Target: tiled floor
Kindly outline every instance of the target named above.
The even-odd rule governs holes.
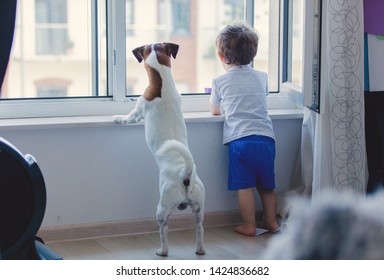
[[[260,259],[269,239],[272,235],[268,233],[253,237],[248,237],[235,233],[232,227],[205,228],[205,241],[206,255],[200,256],[195,254],[195,230],[169,231],[169,254],[167,259],[182,260],[223,260]],[[158,256],[154,253],[159,247],[159,237],[158,233],[147,233],[149,234],[132,235],[81,240],[68,241],[47,243],[47,245],[66,260],[154,260],[165,259]]]

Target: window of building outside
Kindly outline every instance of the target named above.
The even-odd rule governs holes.
[[[67,50],[71,48],[70,43],[68,40],[67,17],[67,4],[66,0],[35,0],[35,22],[36,30],[35,34],[36,50],[36,55],[55,55],[66,54]]]
[[[145,44],[159,42],[172,42],[180,45],[180,49],[176,59],[172,61],[172,72],[178,89],[181,94],[204,94],[204,88],[211,86],[212,79],[225,72],[217,56],[215,43],[218,32],[227,25],[239,21],[246,21],[254,26],[259,35],[259,44],[258,53],[253,63],[254,68],[267,72],[269,76],[269,89],[271,93],[279,93],[280,33],[281,0],[219,0],[215,1],[197,0],[124,0],[116,1],[119,5],[114,6],[105,0],[19,0],[18,5],[14,41],[9,65],[1,93],[0,103],[9,100],[46,98],[63,99],[78,97],[111,98],[113,93],[109,84],[111,77],[109,67],[113,67],[113,53],[108,42],[116,40],[108,25],[111,21],[110,8],[124,6],[125,40],[125,66],[122,71],[125,78],[125,97],[141,95],[148,83],[146,71],[132,54],[132,49]],[[300,84],[301,68],[302,21],[299,20],[303,1],[292,0],[293,21],[289,29],[291,40],[291,69],[290,76],[293,82]],[[38,85],[39,81],[66,80],[65,85]]]
[[[35,85],[37,93],[37,97],[41,98],[54,97],[66,97],[67,95],[67,89],[71,82],[59,79],[53,79],[51,80],[46,80],[36,81]]]

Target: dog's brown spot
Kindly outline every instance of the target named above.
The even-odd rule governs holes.
[[[179,47],[177,44],[169,43],[157,43],[159,44],[150,45],[146,45],[136,48],[132,51],[134,55],[139,62],[145,61],[152,51],[152,46],[154,51],[155,51],[157,60],[158,60],[159,64],[169,67],[171,67],[170,57],[175,58],[177,54]],[[146,100],[151,101],[157,98],[161,98],[162,80],[160,75],[158,71],[154,69],[149,65],[145,63],[145,68],[148,74],[149,81],[149,85],[146,89],[143,96]]]
[[[162,79],[158,71],[154,69],[148,65],[145,65],[146,70],[148,74],[149,84],[145,91],[143,96],[147,101],[151,101],[155,99],[156,98],[161,98]]]
[[[132,52],[140,64],[142,61],[146,59],[151,52],[151,45],[146,45],[135,48]]]
[[[134,55],[139,62],[141,62],[147,58],[151,52],[152,50],[152,45],[156,53],[157,59],[160,64],[166,66],[171,67],[170,57],[176,58],[176,56],[178,52],[179,47],[177,44],[169,43],[156,43],[158,44],[150,45],[144,45],[136,48],[132,51]]]
[[[154,49],[156,53],[157,59],[160,64],[166,66],[171,67],[171,63],[170,58],[172,55],[175,59],[179,48],[179,46],[178,45],[171,43],[159,43],[154,45]]]

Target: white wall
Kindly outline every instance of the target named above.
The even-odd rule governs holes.
[[[53,226],[112,221],[154,217],[158,198],[158,170],[144,140],[144,129],[143,125],[121,126],[110,124],[101,126],[12,130],[1,129],[0,136],[11,142],[24,154],[29,153],[35,157],[44,175],[47,191],[47,206],[43,226]],[[206,212],[237,209],[237,202],[235,194],[227,191],[226,181],[227,173],[227,148],[222,145],[222,122],[188,122],[187,125],[190,147],[195,159],[198,173],[206,187]],[[277,192],[283,192],[288,190],[300,145],[302,119],[273,119],[276,136],[276,172]]]

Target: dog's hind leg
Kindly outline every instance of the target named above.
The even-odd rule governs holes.
[[[197,203],[192,203],[190,206],[192,210],[195,215],[196,221],[196,249],[195,253],[199,255],[203,255],[205,254],[204,243],[204,230],[203,226],[204,212],[204,208],[202,207]]]
[[[159,228],[159,232],[161,245],[161,248],[156,251],[156,254],[160,256],[167,256],[168,254],[168,219],[171,212],[170,209],[166,209],[161,205],[160,201],[157,210],[156,217]]]

